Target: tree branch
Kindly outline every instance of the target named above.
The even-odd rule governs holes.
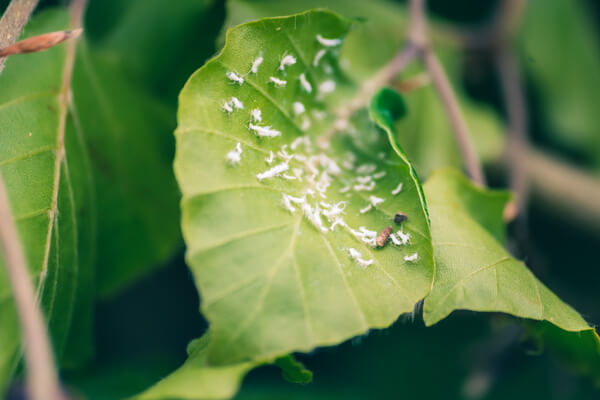
[[[0,20],[0,48],[4,48],[16,42],[23,28],[37,4],[39,0],[12,0],[5,12]],[[0,74],[4,67],[5,58],[0,58]]]

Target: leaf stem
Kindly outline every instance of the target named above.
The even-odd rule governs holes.
[[[16,42],[23,28],[37,4],[39,0],[12,0],[8,6],[0,21],[0,48],[4,48]],[[3,69],[6,58],[0,58],[0,73]]]

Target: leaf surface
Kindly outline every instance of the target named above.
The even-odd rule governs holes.
[[[503,205],[510,198],[506,192],[495,192],[477,188],[458,172],[451,170],[443,170],[431,176],[424,186],[430,213],[436,264],[436,273],[431,293],[425,300],[423,315],[427,325],[432,325],[458,309],[507,313],[519,317],[547,321],[566,331],[588,332],[593,330],[576,311],[562,301],[536,278],[523,263],[511,257],[499,241],[504,237],[501,227]]]
[[[389,142],[362,110],[336,134],[326,150],[317,146],[323,135],[331,133],[334,125],[333,111],[348,102],[356,89],[341,72],[337,62],[338,46],[324,46],[316,37],[341,41],[350,27],[350,22],[327,11],[313,11],[288,17],[263,19],[229,30],[224,51],[195,73],[181,92],[177,132],[176,175],[184,197],[182,203],[182,225],[187,247],[187,259],[202,298],[202,311],[211,324],[211,341],[208,347],[208,362],[217,364],[270,359],[294,351],[308,351],[317,346],[334,344],[373,328],[387,327],[402,313],[412,311],[414,304],[425,296],[430,287],[433,270],[431,239],[418,183],[407,161],[389,147]],[[396,246],[390,243],[380,250],[365,242],[365,229],[376,235],[389,225],[395,232],[401,229],[392,222],[397,211],[405,212],[409,219],[401,226],[407,243]],[[276,137],[261,136],[257,126],[281,132]],[[295,57],[295,63],[280,68],[285,55]],[[321,49],[327,52],[315,67],[314,58]],[[275,166],[289,170],[268,178]],[[270,77],[287,82],[283,88],[273,83]],[[262,61],[254,74],[251,68],[260,56]],[[310,93],[300,80],[303,75],[310,85]],[[255,108],[261,111],[261,121],[253,117]]]
[[[65,45],[60,45],[48,51],[24,56],[14,56],[7,60],[5,69],[0,77],[0,124],[2,128],[0,135],[0,171],[6,183],[9,199],[41,307],[48,321],[57,358],[62,361],[66,338],[73,320],[80,321],[80,336],[84,336],[91,331],[90,309],[93,293],[94,218],[92,181],[83,141],[73,121],[67,114],[66,100],[59,95],[62,84],[66,57]],[[4,265],[0,265],[0,392],[2,392],[18,361],[20,350],[20,331],[10,286]],[[48,12],[32,20],[25,33],[29,36],[67,28],[68,19],[66,13]],[[90,353],[87,342],[79,349],[84,357]]]

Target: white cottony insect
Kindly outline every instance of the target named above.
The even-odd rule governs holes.
[[[284,70],[286,66],[294,65],[296,63],[296,59],[294,56],[290,55],[286,55],[281,59],[280,63],[279,70],[283,71]]]
[[[269,156],[264,160],[269,164],[271,164],[274,160],[274,155],[273,151],[270,151]]]
[[[285,206],[290,212],[294,213],[296,209],[293,207],[292,203],[301,204],[305,203],[306,200],[305,197],[300,198],[285,194],[283,194],[283,202]]]
[[[401,231],[397,231],[396,234],[400,240],[402,244],[406,244],[408,243],[410,239],[410,235],[409,233],[405,233]]]
[[[308,117],[304,116],[303,120],[302,121],[301,130],[304,131],[308,130],[309,129],[311,125],[310,121]]]
[[[328,209],[323,211],[323,215],[325,215],[329,221],[331,221],[335,218],[344,213],[344,210],[346,206],[346,202],[345,201],[341,201],[328,207]]]
[[[310,139],[310,138],[306,136],[302,136],[297,138],[290,144],[290,146],[291,150],[295,151],[300,144],[304,144],[306,148],[309,148],[311,144]]]
[[[293,176],[286,173],[285,173],[281,176],[285,179],[290,180],[295,180],[298,178],[295,176]]]
[[[276,87],[285,87],[287,83],[287,81],[276,78],[271,76],[269,79],[269,81],[273,83],[275,86]]]
[[[306,78],[305,74],[303,73],[299,75],[300,82],[303,88],[307,93],[311,93],[312,91],[312,87],[311,85]]]
[[[242,150],[240,141],[236,145],[235,149],[230,151],[226,154],[226,160],[232,165],[237,165],[240,163],[241,159]]]
[[[259,181],[261,181],[268,178],[272,178],[281,174],[289,169],[289,166],[287,162],[284,162],[279,164],[264,172],[257,174],[256,176]]]
[[[224,102],[223,107],[222,105],[223,110],[229,114],[229,113],[233,112],[233,108],[231,104],[228,102]]]
[[[265,137],[276,137],[281,135],[281,132],[277,130],[273,129],[269,126],[260,126],[249,123],[249,128],[255,132],[258,136]]]
[[[373,174],[373,178],[377,180],[382,178],[385,177],[386,173],[385,171],[380,171],[382,172],[379,172],[375,174]]]
[[[341,226],[348,228],[348,226],[343,219],[338,217],[333,222],[330,227],[330,230],[333,231],[335,230],[336,226],[340,225]]]
[[[373,173],[376,169],[377,168],[375,164],[369,164],[364,164],[359,166],[356,170],[357,173],[360,174],[368,174]]]
[[[375,188],[376,184],[374,181],[370,181],[366,184],[361,183],[357,185],[352,186],[355,191],[371,191]]]
[[[322,220],[320,215],[321,211],[318,205],[313,208],[309,203],[302,204],[302,209],[307,219],[319,230],[324,233],[328,232],[327,228],[324,227]]]
[[[315,55],[313,62],[313,66],[317,67],[322,57],[326,54],[326,50],[324,49],[320,49]]]
[[[400,183],[395,189],[390,192],[394,195],[397,195],[402,190],[403,184],[404,183]]]
[[[244,83],[244,79],[236,74],[235,72],[229,71],[226,75],[229,80],[238,84],[241,85]]]
[[[235,107],[233,108],[240,109],[244,109],[244,105],[243,104],[238,98],[234,97],[233,96],[230,100],[230,103]]]
[[[297,178],[298,180],[302,182],[302,176],[304,172],[304,170],[300,168],[293,168],[292,171]]]
[[[375,207],[379,204],[385,201],[385,199],[381,198],[371,195],[369,198],[370,201],[373,206]]]
[[[251,113],[251,120],[254,122],[260,122],[262,121],[261,110],[257,108],[255,109],[253,109]]]
[[[398,238],[396,235],[397,234],[392,233],[389,237],[393,244],[397,246],[401,245],[402,243]]]
[[[417,260],[418,258],[418,253],[413,253],[413,254],[405,256],[404,255],[404,260],[407,261],[412,262]]]
[[[369,175],[366,176],[359,176],[356,178],[357,182],[362,184],[366,184],[373,181],[373,177]]]
[[[351,188],[352,187],[348,185],[344,187],[339,190],[339,193],[344,193],[348,192]]]
[[[258,69],[261,64],[262,64],[263,60],[264,60],[262,56],[257,57],[252,64],[250,71],[250,73],[255,74],[258,72]]]
[[[334,91],[336,86],[335,81],[331,80],[326,80],[319,85],[319,93],[322,94],[326,94],[330,93]]]
[[[362,254],[360,252],[353,248],[349,248],[348,250],[351,258],[355,260],[361,267],[365,268],[373,263],[374,261],[373,259],[367,260],[366,260],[362,258]]]
[[[299,102],[294,102],[293,105],[293,110],[295,114],[295,115],[299,115],[305,112],[305,107],[303,103]]]
[[[316,37],[320,44],[327,47],[334,47],[339,45],[342,43],[342,39],[329,39],[325,38],[319,34],[317,34]]]
[[[367,206],[359,210],[360,213],[363,214],[364,214],[372,209],[372,205],[370,204],[367,205]]]

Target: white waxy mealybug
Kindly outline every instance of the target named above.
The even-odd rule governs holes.
[[[287,162],[284,162],[279,164],[264,172],[257,174],[256,176],[259,181],[277,176],[286,171],[290,168]]]
[[[302,204],[302,209],[307,219],[319,230],[324,233],[328,232],[327,228],[324,227],[322,220],[320,215],[321,211],[318,205],[313,208],[309,203]]]
[[[235,72],[229,71],[226,75],[229,80],[240,85],[241,85],[244,83],[244,79],[236,74]]]
[[[408,243],[410,239],[410,235],[409,233],[405,233],[402,231],[397,231],[396,234],[400,240],[402,244],[406,244]]]
[[[345,193],[349,191],[352,187],[348,185],[344,187],[339,190],[339,193]]]
[[[330,230],[333,231],[335,230],[336,226],[340,225],[341,226],[348,228],[348,226],[343,219],[338,217],[338,218],[335,219],[330,227]]]
[[[336,86],[335,81],[331,80],[326,80],[319,85],[319,93],[323,95],[324,94],[328,94],[334,91]]]
[[[354,185],[353,189],[358,192],[359,191],[371,191],[375,189],[376,184],[374,181],[370,181],[366,184],[360,183],[361,184]]]
[[[252,122],[260,122],[262,121],[261,110],[257,108],[256,108],[252,110],[251,114],[251,118]]]
[[[311,126],[311,123],[309,118],[305,116],[304,116],[302,121],[301,130],[304,131],[308,130]]]
[[[283,194],[283,202],[285,207],[292,213],[296,211],[295,207],[293,207],[292,203],[301,204],[305,203],[306,200],[305,197],[300,198],[285,194]]]
[[[404,255],[404,260],[409,262],[413,262],[417,260],[418,258],[418,253],[413,253],[413,254],[405,256]]]
[[[386,173],[385,171],[380,171],[382,172],[379,172],[375,174],[373,174],[373,178],[377,180],[382,178],[385,177]]]
[[[299,75],[300,82],[303,88],[307,93],[311,93],[312,91],[312,87],[310,83],[308,81],[304,73],[303,73]]]
[[[368,184],[366,183],[372,182],[373,178],[372,176],[368,175],[366,176],[358,176],[356,179],[358,183],[363,184]]]
[[[369,164],[364,164],[359,166],[356,170],[357,173],[362,174],[368,174],[373,173],[376,169],[377,168],[375,164]]]
[[[317,33],[316,38],[321,45],[328,47],[332,47],[339,46],[342,42],[342,40],[338,38],[334,39],[330,39],[326,38],[319,34],[318,35]]]
[[[400,183],[394,190],[393,189],[391,193],[394,195],[395,195],[399,194],[402,189],[403,185],[403,183]]]
[[[273,129],[269,126],[260,126],[249,123],[249,128],[254,131],[256,135],[263,137],[276,137],[281,135],[281,132],[277,130]]]
[[[285,87],[287,83],[287,81],[274,77],[271,76],[269,79],[270,83],[271,82],[277,87],[282,88],[280,87]]]
[[[364,214],[372,209],[372,205],[370,204],[367,205],[367,206],[359,210],[360,213],[363,214]]]
[[[280,62],[279,70],[283,71],[284,70],[286,66],[294,65],[296,63],[296,59],[294,56],[290,55],[284,55]]]
[[[262,64],[263,60],[264,60],[262,56],[257,57],[252,64],[250,71],[250,73],[255,74],[258,72],[258,69],[261,64]]]
[[[295,180],[298,178],[295,176],[293,176],[286,173],[285,173],[281,176],[285,179],[290,180]]]
[[[293,105],[293,110],[296,116],[304,113],[305,111],[305,105],[300,102],[294,102]]]
[[[234,109],[244,109],[244,105],[243,104],[238,98],[234,97],[231,98],[231,99],[223,104],[223,110],[227,112],[228,113],[230,113],[234,111]]]
[[[393,244],[397,246],[401,245],[402,243],[398,238],[396,235],[396,234],[393,233],[389,236],[392,241]]]
[[[324,49],[320,49],[316,54],[313,61],[313,66],[317,67],[322,57],[326,54],[326,50]]]
[[[231,104],[228,102],[224,102],[223,107],[222,105],[223,110],[229,114],[229,113],[233,112],[233,108]]]
[[[237,165],[240,163],[241,159],[242,150],[240,141],[236,145],[235,149],[228,152],[226,156],[226,160],[232,165]]]
[[[372,195],[368,197],[372,205],[375,207],[379,204],[385,201],[385,199],[381,198]]]
[[[366,260],[362,258],[362,254],[360,252],[353,248],[349,248],[348,250],[351,258],[355,260],[361,267],[365,268],[374,263],[374,259]]]
[[[264,160],[269,164],[271,164],[274,160],[274,155],[273,151],[270,151],[269,156]]]
[[[306,136],[302,136],[297,138],[290,144],[290,146],[291,150],[295,151],[299,145],[304,144],[307,149],[311,146],[310,138]]]

